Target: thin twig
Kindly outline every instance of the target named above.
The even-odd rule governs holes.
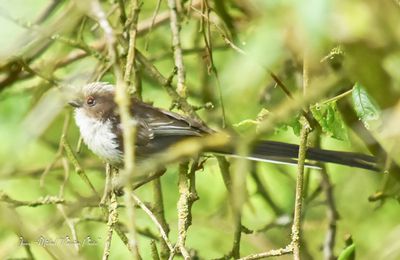
[[[259,229],[254,231],[256,233],[265,232],[273,228],[284,227],[288,227],[291,223],[292,225],[292,220],[290,216],[288,215],[282,215],[280,216],[271,222],[267,224],[263,227]]]
[[[150,218],[157,227],[164,241],[168,247],[170,251],[170,254],[173,254],[174,250],[174,248],[168,238],[167,234],[164,230],[162,226],[157,219],[155,215],[151,211],[135,194],[131,193],[131,196],[135,202]]]
[[[177,204],[178,216],[178,237],[177,246],[185,260],[190,259],[190,255],[185,247],[185,245],[187,234],[187,230],[191,223],[191,215],[190,192],[189,188],[188,167],[188,162],[180,163],[179,168],[178,187],[180,196]]]
[[[264,199],[271,208],[276,216],[280,216],[285,213],[284,212],[275,202],[272,198],[265,186],[263,184],[261,179],[258,174],[255,166],[251,167],[253,168],[250,172],[251,175],[255,183],[256,183],[257,191]]]
[[[230,171],[229,169],[230,165],[226,158],[221,156],[217,156],[217,158],[220,170],[224,183],[226,189],[227,189],[229,201],[234,216],[235,226],[235,230],[233,236],[232,248],[228,254],[223,257],[223,259],[232,257],[236,258],[240,258],[240,244],[242,228],[241,221],[241,213],[236,210],[234,201],[235,199],[232,184],[232,180],[230,175]]]
[[[191,105],[187,102],[185,98],[181,97],[177,92],[171,85],[172,78],[165,78],[157,69],[151,62],[150,60],[143,55],[140,51],[136,50],[136,56],[138,61],[142,66],[143,70],[147,75],[153,79],[166,90],[168,95],[170,95],[174,102],[178,103],[180,109],[192,117],[197,121],[202,122],[199,116],[195,112]]]
[[[301,225],[301,219],[303,199],[304,170],[304,163],[306,155],[307,143],[307,138],[309,131],[309,127],[305,122],[301,132],[300,139],[298,162],[298,168],[296,180],[296,186],[295,207],[293,220],[292,231],[292,236],[291,234],[293,248],[294,260],[300,260],[300,247]]]
[[[293,249],[291,245],[289,245],[284,248],[271,250],[263,253],[254,254],[238,259],[241,260],[248,260],[261,259],[271,257],[280,256],[288,254],[291,254],[293,251]]]
[[[161,4],[161,0],[157,0],[157,3],[151,19],[150,28],[148,34],[146,35],[145,44],[145,48],[146,52],[148,50],[149,42],[149,37],[151,33],[155,23],[157,15],[160,9]],[[170,12],[167,13],[170,14]]]
[[[13,206],[14,207],[19,207],[23,206],[34,207],[46,205],[66,204],[66,200],[57,196],[47,196],[39,199],[35,201],[21,201],[13,199],[8,195],[2,191],[0,191],[0,202],[5,202]]]
[[[137,181],[133,186],[133,190],[135,190],[147,183],[156,179],[160,177],[165,173],[165,169],[161,169],[163,170],[159,170],[152,174],[144,177],[144,178]]]
[[[229,39],[229,37],[219,25],[210,19],[194,6],[192,4],[192,9],[198,14],[203,17],[208,21],[214,25],[214,26],[220,34],[220,35],[227,45],[228,45],[234,50],[239,53],[243,55],[246,55],[246,52],[233,43],[232,40]]]
[[[299,148],[298,159],[298,169],[296,179],[296,187],[295,204],[293,221],[291,239],[291,244],[293,247],[293,254],[295,260],[300,260],[300,252],[301,230],[301,222],[303,199],[303,193],[305,161],[307,150],[307,139],[310,129],[310,127],[304,118],[303,126],[301,131]],[[303,91],[305,95],[309,86],[309,66],[307,54],[304,55],[303,70]]]
[[[322,180],[322,184],[324,191],[326,195],[327,205],[328,230],[325,236],[325,241],[323,246],[324,260],[332,260],[336,259],[334,252],[334,248],[336,240],[337,221],[339,220],[339,215],[336,209],[336,204],[334,200],[333,193],[333,188],[329,176],[326,171],[326,167],[323,165],[321,170]]]
[[[226,128],[226,121],[225,108],[223,100],[222,91],[219,77],[218,72],[215,66],[213,56],[213,51],[211,37],[211,31],[210,27],[209,16],[210,12],[207,0],[203,0],[204,6],[203,10],[204,8],[205,15],[207,18],[207,27],[202,29],[204,42],[205,44],[205,49],[208,56],[209,60],[208,70],[213,72],[212,73],[214,74],[217,84],[218,93],[222,116],[222,128]],[[204,24],[204,16],[202,16],[202,24]]]
[[[103,195],[100,201],[100,206],[105,206],[110,196],[110,194],[112,191],[112,167],[111,165],[107,163],[106,166],[106,170],[105,175],[106,175],[104,188]]]
[[[153,233],[150,229],[146,228],[136,228],[137,233],[147,238],[149,238],[155,241],[159,241],[159,238],[157,234]],[[83,217],[76,219],[76,224],[82,223],[85,222],[94,222],[107,223],[108,221],[108,219],[102,216],[98,217]],[[125,231],[127,230],[127,227],[120,221],[115,224],[122,230]],[[118,208],[122,207],[121,203],[120,205],[119,203]]]
[[[154,214],[157,219],[163,228],[165,232],[167,237],[168,237],[169,231],[169,226],[165,219],[164,208],[163,198],[162,187],[160,177],[158,177],[154,179],[153,184],[153,195],[154,199],[153,208]],[[161,250],[160,255],[163,259],[167,259],[170,254],[169,249],[165,242],[163,240],[161,243]],[[165,172],[165,169],[161,171]]]
[[[169,0],[167,1],[170,12],[170,25],[172,36],[172,46],[174,53],[174,59],[175,65],[177,69],[177,92],[181,97],[186,98],[187,94],[185,79],[185,70],[183,62],[183,58],[181,45],[180,32],[180,27],[181,27],[179,19],[179,15],[177,9],[175,0]]]
[[[79,243],[75,243],[78,242],[79,240],[77,234],[77,232],[75,226],[75,222],[67,216],[67,215],[63,206],[64,205],[57,205],[58,210],[59,210],[66,222],[71,232],[72,238],[74,242],[74,243],[73,243],[77,253],[80,249],[79,247]]]
[[[107,235],[106,239],[102,258],[103,260],[107,260],[109,258],[110,252],[111,243],[113,232],[115,225],[118,221],[118,216],[117,209],[118,205],[116,197],[116,193],[112,192],[110,194],[110,201],[108,218],[107,227],[108,225]]]
[[[152,240],[150,241],[151,251],[152,259],[155,260],[160,260],[160,255],[159,257],[157,246],[154,240]],[[164,259],[163,257],[162,259]]]
[[[140,5],[138,1],[139,0],[133,0],[132,3],[132,16],[130,19],[132,20],[131,25],[129,32],[129,42],[127,60],[125,69],[124,80],[128,86],[131,85],[132,81],[135,85],[136,83],[136,73],[135,62],[136,44],[137,30],[137,26],[140,9]],[[133,79],[131,79],[131,75],[134,75]],[[133,72],[132,74],[132,70],[133,68]]]
[[[123,26],[125,26],[125,24],[127,20],[127,18],[125,10],[125,5],[124,0],[118,0],[118,2],[120,13],[120,21]]]
[[[24,245],[25,250],[28,256],[28,259],[30,260],[34,260],[36,259],[33,254],[31,248],[29,244],[25,244],[27,245]]]
[[[58,80],[51,75],[49,76],[42,73],[41,72],[31,68],[29,64],[24,60],[21,59],[20,62],[21,67],[26,71],[31,74],[36,76],[48,82],[53,85],[58,85]]]
[[[241,243],[242,227],[241,214],[239,213],[234,216],[235,222],[235,227],[233,241],[232,247],[230,255],[235,259],[238,259],[240,256],[240,247]]]
[[[65,151],[65,154],[69,161],[74,167],[75,171],[82,179],[88,186],[97,197],[100,198],[96,190],[93,185],[88,178],[84,170],[80,165],[78,161],[66,139],[65,135],[62,135],[61,138],[61,143]]]
[[[332,260],[336,259],[334,252],[334,249],[336,241],[337,222],[339,219],[339,214],[336,208],[336,204],[334,199],[333,188],[330,178],[327,172],[326,166],[322,163],[320,172],[321,176],[321,186],[325,194],[327,207],[326,211],[328,223],[328,228],[323,246],[323,252],[325,260]],[[321,138],[318,138],[318,142],[317,145],[320,146]],[[320,131],[318,133],[320,136]]]
[[[187,56],[185,55],[198,54],[196,53],[204,54],[207,50],[206,48],[200,47],[195,47],[191,48],[183,48],[182,51],[182,55]],[[166,59],[170,59],[172,52],[168,51],[167,52],[159,54],[154,55],[150,60],[151,62],[166,60]],[[227,50],[227,47],[224,45],[219,45],[214,47],[213,46],[213,51],[220,51]],[[208,72],[208,67],[207,70]]]
[[[77,232],[75,226],[75,222],[67,216],[66,211],[65,213],[64,205],[58,203],[57,208],[60,212],[65,220],[71,232],[72,237],[74,242],[75,241],[79,241],[78,239]],[[59,193],[59,197],[64,197],[64,190],[69,178],[69,167],[67,159],[64,156],[62,159],[64,170],[64,180],[60,187]],[[77,252],[79,251],[79,243],[74,243],[74,246]]]
[[[59,41],[63,43],[82,50],[88,54],[89,55],[96,58],[100,61],[106,62],[108,61],[106,57],[100,52],[96,49],[92,47],[87,45],[85,42],[78,40],[69,39],[60,35],[57,34],[50,37],[52,38],[50,39]]]
[[[59,146],[55,156],[51,163],[47,165],[40,178],[40,187],[44,187],[44,182],[47,175],[61,157],[63,152],[64,147],[63,147],[61,139],[60,138]],[[62,131],[62,136],[67,134],[68,126],[69,128],[70,118],[70,114],[71,113],[67,112],[65,117]]]
[[[268,71],[270,75],[274,80],[276,83],[284,92],[290,99],[292,99],[294,98],[290,91],[286,86],[279,78],[279,77],[272,72],[273,71],[268,70]],[[314,121],[312,116],[303,109],[302,112],[302,114],[307,120],[310,125],[311,126],[312,126]]]
[[[46,8],[40,15],[36,20],[34,23],[36,24],[40,24],[48,19],[55,11],[58,7],[59,5],[63,4],[64,1],[62,0],[52,0],[51,2]]]
[[[352,88],[349,90],[344,92],[329,99],[322,101],[321,104],[324,104],[336,101],[352,93],[353,92],[353,88]]]

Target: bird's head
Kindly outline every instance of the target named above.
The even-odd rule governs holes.
[[[86,85],[81,89],[76,94],[72,100],[67,103],[74,107],[77,112],[86,114],[86,116],[99,119],[106,119],[111,116],[114,111],[116,107],[114,100],[114,96],[115,90],[114,86],[108,83],[100,82],[94,82]]]

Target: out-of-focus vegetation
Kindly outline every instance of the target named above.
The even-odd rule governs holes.
[[[324,171],[311,170],[306,173],[304,206],[302,220],[301,252],[304,259],[353,259],[355,251],[356,259],[400,259],[399,189],[400,137],[400,3],[396,0],[335,1],[331,0],[299,1],[253,0],[249,1],[190,0],[177,2],[188,101],[192,106],[203,108],[197,111],[201,118],[216,130],[226,127],[247,137],[259,131],[263,138],[299,143],[301,107],[298,102],[305,102],[315,120],[310,145],[336,150],[354,151],[379,156],[386,172],[380,174],[348,167],[328,165]],[[66,107],[65,88],[78,87],[85,83],[98,80],[112,82],[116,81],[106,33],[100,15],[105,14],[116,40],[118,66],[124,71],[129,47],[133,0],[88,1],[68,0],[0,0],[0,181],[0,259],[62,259],[74,255],[78,258],[95,259],[103,256],[109,228],[98,199],[77,171],[77,166],[66,154],[62,140],[69,144],[80,165],[97,192],[101,194],[105,186],[105,164],[83,146],[78,150],[79,133],[73,121],[71,108]],[[186,248],[192,256],[204,259],[245,256],[287,246],[290,241],[290,229],[294,206],[296,167],[256,163],[244,173],[246,192],[241,217],[241,238],[238,234],[227,191],[216,159],[212,156],[195,175],[198,199],[192,206],[192,223],[187,232]],[[166,1],[140,1],[136,48],[166,79],[172,77],[175,65],[171,39],[170,12]],[[170,228],[169,239],[174,245],[178,239],[178,165],[171,164],[161,179],[165,218]],[[181,113],[166,90],[142,62],[137,62],[136,82],[144,101],[169,109],[173,103],[175,110]],[[136,209],[134,221],[139,252],[143,259],[152,259],[152,240],[161,253],[163,248],[159,230],[142,209]],[[111,243],[109,259],[125,259],[133,255],[118,235],[114,234]],[[135,190],[135,194],[154,210],[155,184],[150,182]],[[304,54],[309,62],[310,86],[302,99],[302,75]],[[128,220],[124,200],[118,197],[120,230],[127,232]],[[271,118],[278,122],[273,131],[263,131],[265,124]],[[289,98],[270,74],[281,81],[294,98]],[[288,104],[295,104],[298,109],[286,111]],[[233,240],[240,237],[240,253]],[[176,75],[171,83],[174,90],[177,80]],[[67,243],[77,238],[81,244]],[[282,259],[291,259],[292,255],[284,255]]]

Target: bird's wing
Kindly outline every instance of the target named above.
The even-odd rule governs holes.
[[[211,130],[200,123],[194,120],[175,113],[169,111],[156,108],[150,105],[137,100],[132,101],[132,111],[134,118],[138,121],[139,125],[145,125],[152,133],[154,137],[161,136],[201,136],[207,133],[211,133]]]
[[[136,145],[142,146],[147,144],[152,140],[154,139],[154,133],[151,128],[146,122],[147,121],[139,120],[135,120],[137,121],[136,130],[136,139],[135,141]],[[123,150],[123,128],[121,123],[119,114],[115,113],[110,117],[111,122],[112,120],[113,132],[115,133],[117,142],[118,142],[119,146],[120,149]]]

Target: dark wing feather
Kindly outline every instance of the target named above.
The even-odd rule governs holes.
[[[171,145],[183,139],[190,137],[199,137],[212,132],[212,130],[198,122],[187,117],[165,110],[159,109],[133,98],[131,111],[138,125],[137,130],[137,155],[149,155],[153,153],[162,151]]]

